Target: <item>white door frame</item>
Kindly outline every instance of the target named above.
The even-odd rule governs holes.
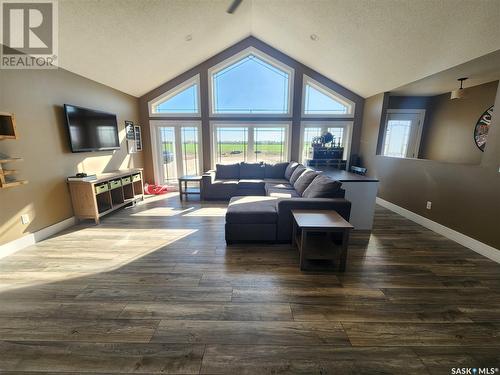
[[[382,156],[386,156],[384,152],[388,122],[390,118],[390,114],[408,114],[417,116],[418,120],[416,131],[410,134],[409,142],[409,146],[405,158],[418,158],[419,150],[420,150],[421,140],[426,111],[425,109],[387,109],[386,113],[385,120],[382,143],[382,148],[381,152]],[[411,154],[412,156],[407,156]]]
[[[183,176],[182,140],[181,135],[181,129],[184,127],[195,127],[198,129],[199,171],[203,171],[203,160],[202,137],[202,126],[201,121],[191,120],[150,120],[150,125],[151,143],[153,160],[154,178],[155,184],[164,184],[165,179],[163,173],[162,162],[163,154],[159,155],[158,142],[160,139],[159,133],[160,127],[173,127],[174,129],[176,161],[177,177]]]

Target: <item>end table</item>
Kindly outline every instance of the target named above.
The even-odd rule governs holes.
[[[187,176],[182,176],[178,179],[179,185],[179,197],[182,202],[184,195],[186,200],[188,199],[188,194],[199,195],[201,200],[202,194],[202,183],[201,185],[202,178],[201,176],[191,175],[185,175]],[[199,182],[199,187],[187,187],[188,182]]]
[[[335,262],[339,272],[344,272],[346,268],[347,255],[349,236],[353,226],[343,218],[336,211],[324,210],[302,210],[296,209],[292,210],[293,220],[293,225],[292,244],[299,248],[300,258],[300,269],[305,270],[309,269],[309,260],[324,260],[333,261]],[[335,233],[340,233],[340,239],[334,239]]]

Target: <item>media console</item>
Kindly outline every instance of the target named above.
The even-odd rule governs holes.
[[[93,219],[98,225],[101,217],[120,208],[144,199],[143,180],[142,169],[131,169],[129,170],[123,170],[97,175],[97,179],[89,181],[68,181],[75,217],[79,220],[86,219]]]

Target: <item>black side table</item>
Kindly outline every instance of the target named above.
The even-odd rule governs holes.
[[[187,175],[186,176],[182,176],[178,179],[179,185],[179,196],[181,201],[183,200],[183,196],[185,196],[186,201],[188,197],[188,194],[199,195],[201,199],[201,197],[202,183],[201,185],[202,178],[201,176]],[[188,182],[197,182],[199,183],[199,187],[189,187],[187,186]]]

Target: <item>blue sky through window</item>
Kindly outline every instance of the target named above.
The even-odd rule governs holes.
[[[337,101],[333,98],[308,84],[306,84],[305,91],[304,114],[347,114],[348,110],[347,106]]]
[[[198,84],[194,84],[173,96],[167,99],[156,106],[156,112],[159,113],[172,114],[179,113],[183,114],[188,113],[198,113]]]
[[[214,95],[214,112],[225,114],[235,113],[252,114],[288,114],[289,74],[273,66],[253,55],[250,55],[214,74],[213,77]]]
[[[244,128],[221,128],[218,134],[219,141],[224,143],[241,142],[247,142],[247,138],[246,134],[243,138],[242,134],[244,134]],[[280,142],[283,138],[283,129],[272,128],[270,129],[260,129],[260,134],[265,130],[266,138],[256,139],[256,141],[267,142],[265,141],[276,142]]]

